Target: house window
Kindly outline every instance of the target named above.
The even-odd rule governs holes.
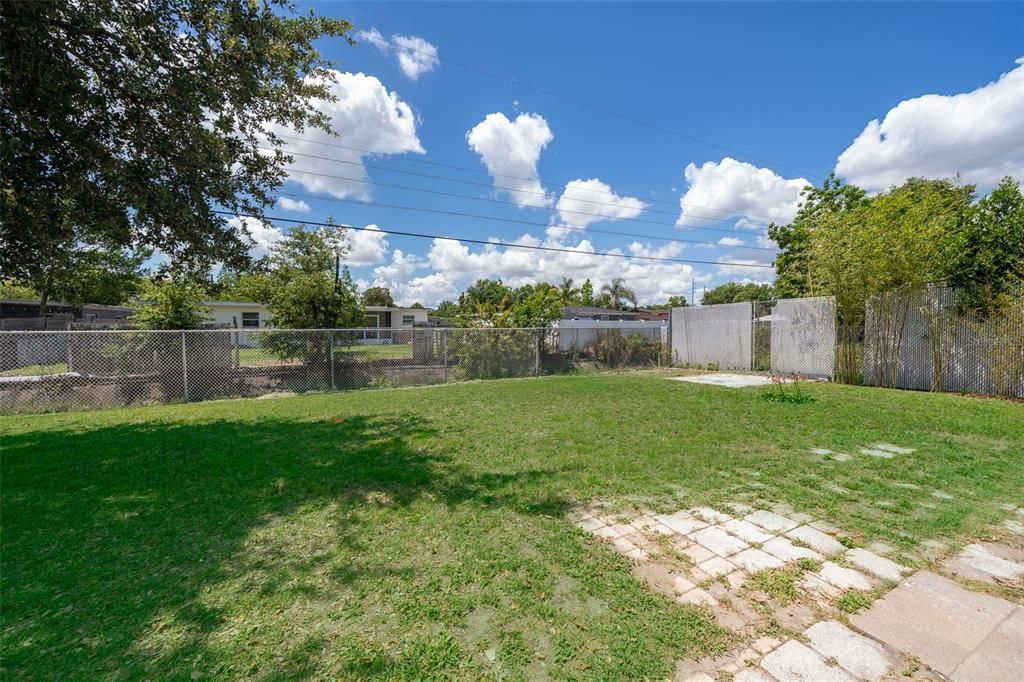
[[[260,326],[259,319],[259,312],[241,312],[242,326],[244,328],[248,327],[250,328],[254,327],[258,328]]]
[[[402,327],[410,327],[414,325],[415,319],[415,315],[402,315]]]

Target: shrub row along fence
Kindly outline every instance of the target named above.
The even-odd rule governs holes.
[[[588,330],[455,328],[291,330],[242,330],[230,329],[175,331],[128,330],[41,332],[0,332],[0,413],[58,411],[242,397],[256,397],[271,394],[439,384],[466,380],[533,376],[589,370],[656,367],[669,362],[664,327],[653,326],[643,329],[593,328]]]
[[[997,313],[983,318],[961,309],[955,289],[932,285],[923,290],[897,292],[876,296],[869,301],[863,314],[851,320],[837,319],[836,304],[831,297],[794,299],[673,309],[671,315],[671,357],[675,364],[726,369],[769,371],[778,374],[795,374],[874,386],[943,391],[956,391],[1024,398],[1024,296],[1017,297]]]

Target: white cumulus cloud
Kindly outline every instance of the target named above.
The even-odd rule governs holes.
[[[337,137],[309,127],[300,133],[281,126],[270,126],[271,132],[302,140],[284,139],[283,152],[294,154],[294,163],[288,168],[289,179],[314,192],[324,192],[336,197],[353,197],[365,200],[370,199],[370,186],[361,180],[369,179],[362,161],[367,156],[425,152],[417,136],[415,116],[410,106],[399,98],[396,92],[391,92],[375,77],[359,73],[345,73],[333,71],[333,81],[327,84],[337,101],[313,100],[314,106],[330,117],[332,130]],[[373,154],[335,146],[327,148],[324,144],[368,150]],[[337,158],[341,163],[303,155]],[[336,177],[325,177],[302,172],[303,170]]]
[[[795,217],[800,199],[800,192],[809,182],[804,178],[787,179],[766,168],[724,157],[720,162],[709,161],[698,167],[692,163],[687,165],[684,175],[689,188],[680,198],[681,213],[676,224],[682,227],[694,227],[716,223],[737,218],[737,227],[759,227],[769,222],[788,223]]]
[[[282,209],[298,212],[309,212],[311,209],[310,205],[304,201],[300,200],[296,200],[286,197],[281,197],[278,202],[278,203]]]
[[[872,120],[852,143],[838,158],[836,172],[852,183],[869,190],[879,190],[903,183],[909,177],[941,178],[960,173],[965,182],[976,183],[983,189],[991,188],[1005,175],[1024,178],[1024,56],[1016,61],[1017,67],[1002,75],[995,81],[969,92],[952,95],[930,94],[902,101],[887,112],[882,120]]]
[[[578,179],[568,182],[555,207],[563,225],[578,229],[582,229],[595,222],[603,220],[614,220],[634,218],[642,213],[648,205],[636,197],[622,196],[615,193],[609,185],[595,178],[586,180]]]
[[[537,167],[541,153],[554,137],[545,119],[537,114],[520,113],[512,122],[502,113],[490,113],[465,135],[470,148],[479,155],[495,180],[495,186],[508,195],[519,207],[546,207],[551,205],[554,197],[545,192],[541,184]]]
[[[745,242],[741,239],[733,237],[723,237],[718,240],[719,245],[736,247],[737,246],[743,246]]]
[[[362,230],[350,230],[347,236],[350,249],[345,258],[346,263],[351,266],[365,266],[376,265],[385,261],[389,246],[385,233],[381,232],[376,224],[369,224]]]
[[[405,75],[412,80],[416,80],[423,74],[434,70],[440,62],[437,47],[421,37],[394,34],[389,41],[375,26],[368,31],[361,31],[357,33],[357,37],[373,45],[382,52],[387,54],[394,50],[399,66]]]

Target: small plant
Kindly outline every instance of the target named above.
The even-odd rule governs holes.
[[[776,376],[771,376],[772,387],[761,394],[762,399],[772,402],[777,402],[797,404],[802,404],[815,402],[816,398],[803,392],[801,388],[801,384],[802,378],[797,374],[792,374],[791,390],[785,388],[787,381],[786,377]]]
[[[836,608],[843,613],[848,614],[856,613],[870,606],[874,599],[874,595],[869,592],[858,590],[851,590],[844,593],[835,603]]]

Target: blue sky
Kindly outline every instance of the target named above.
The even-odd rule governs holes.
[[[339,102],[325,105],[340,139],[307,134],[287,149],[346,162],[298,156],[282,197],[306,205],[276,206],[274,215],[437,234],[717,263],[672,263],[510,249],[367,233],[354,234],[350,267],[360,284],[390,286],[400,303],[436,304],[480,277],[500,277],[509,283],[591,277],[598,283],[623,275],[645,303],[734,279],[771,281],[772,269],[742,266],[771,262],[773,244],[764,238],[764,223],[792,216],[803,179],[818,184],[839,163],[840,174],[875,191],[911,175],[942,176],[958,171],[987,190],[1000,175],[1024,176],[1024,66],[1016,63],[1024,54],[1024,4],[682,3],[318,3],[307,4],[321,14],[350,19],[358,30],[356,47],[324,40],[319,48],[337,63]],[[677,133],[654,129],[456,65],[467,65]],[[471,213],[519,221],[514,223],[386,208],[379,204]],[[704,245],[601,234],[596,229],[708,242]],[[263,249],[276,235],[262,229],[254,236]],[[445,176],[461,183],[409,173]],[[351,147],[382,152],[370,156]]]

